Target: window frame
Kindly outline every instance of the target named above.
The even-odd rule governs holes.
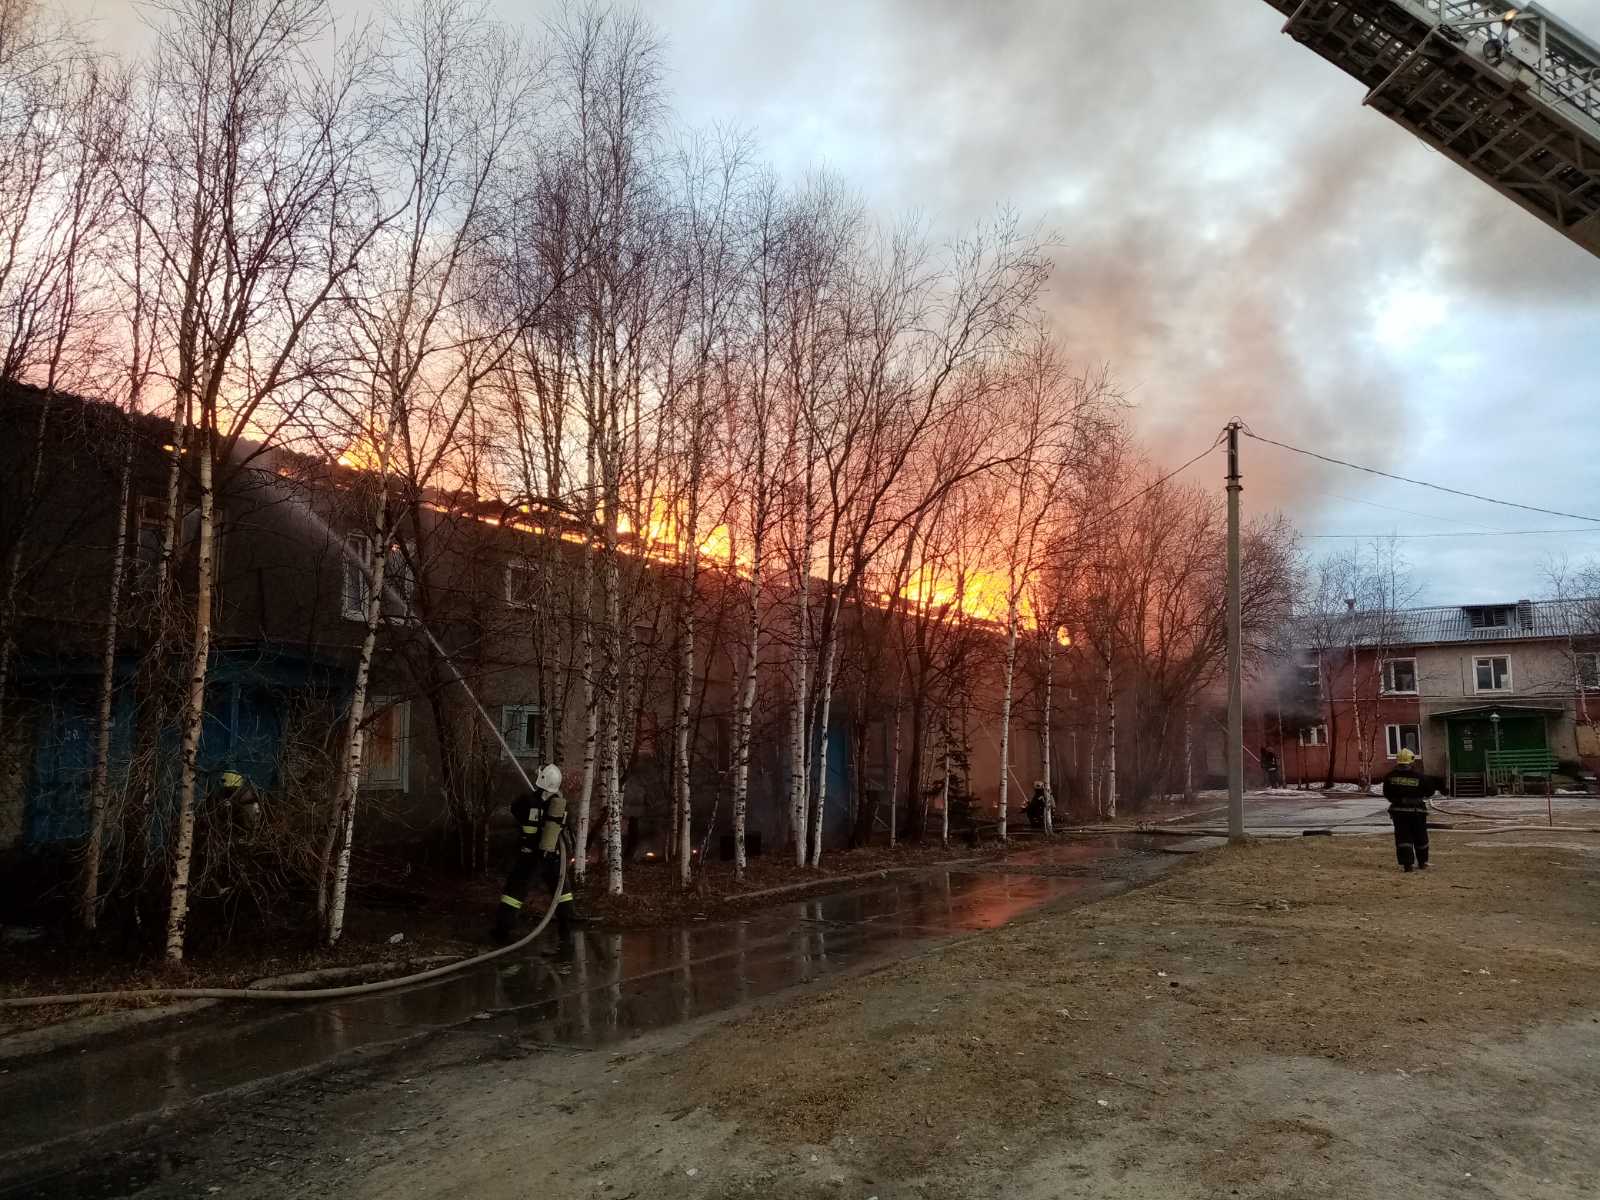
[[[1387,758],[1393,760],[1397,758],[1398,750],[1406,747],[1403,731],[1409,729],[1415,732],[1415,744],[1412,748],[1414,754],[1421,757],[1421,726],[1416,722],[1387,723],[1385,729]]]
[[[1322,652],[1318,650],[1306,651],[1296,666],[1299,688],[1304,695],[1314,693],[1319,699],[1324,695],[1324,687],[1322,667]],[[1307,679],[1307,672],[1313,673],[1314,678]]]
[[[364,729],[361,771],[361,790],[367,792],[397,792],[404,794],[409,793],[409,772],[411,729],[410,700],[392,696],[369,696],[363,716]],[[374,717],[386,711],[393,713],[397,727],[393,738],[399,746],[395,772],[379,777],[374,776],[371,751]]]
[[[1493,654],[1491,655],[1475,655],[1473,659],[1473,683],[1475,695],[1488,694],[1502,694],[1514,691],[1514,679],[1511,655],[1507,654]],[[1505,663],[1504,681],[1502,686],[1480,687],[1478,671],[1481,664],[1490,664],[1491,682],[1494,674],[1493,663],[1498,660]]]
[[[1413,655],[1383,658],[1381,669],[1381,693],[1387,696],[1416,696],[1420,694],[1420,682],[1417,657]],[[1409,689],[1397,688],[1392,685],[1392,666],[1398,663],[1409,663],[1411,668],[1412,685]]]
[[[370,602],[370,578],[364,566],[369,562],[372,539],[368,533],[351,532],[344,535],[341,552],[342,567],[341,576],[341,611],[344,619],[364,623],[367,619],[367,609]],[[352,595],[359,588],[360,596]]]
[[[1575,654],[1575,679],[1578,690],[1583,692],[1600,691],[1600,651],[1580,651]],[[1589,665],[1590,669],[1586,678],[1585,663]]]
[[[131,508],[132,527],[127,572],[129,584],[137,592],[153,589],[162,564],[162,542],[166,536],[168,517],[167,498],[142,492]],[[173,529],[174,541],[170,548],[169,569],[175,572],[186,562],[190,549],[198,546],[199,508],[196,502],[184,507],[177,524]],[[211,566],[214,615],[221,612],[225,518],[224,507],[220,500],[214,504],[212,533]],[[155,534],[153,543],[147,545],[143,536],[148,532]]]
[[[535,566],[525,560],[512,558],[504,563],[504,598],[507,606],[517,610],[531,611],[537,607],[537,596],[521,599],[516,596],[513,586],[513,579],[519,574],[537,586],[537,575]]]
[[[411,561],[415,555],[414,543],[404,539],[395,539],[391,544],[386,556],[385,569],[385,584],[404,604],[404,611],[395,612],[386,602],[380,601],[380,622],[403,625],[416,623],[419,619],[414,610],[417,587],[417,580],[411,568]]]
[[[353,584],[365,593],[369,585],[369,579],[363,566],[369,559],[373,539],[370,533],[352,531],[345,535],[342,549],[341,612],[344,619],[364,624],[367,619],[367,603],[371,597],[364,594],[357,599],[352,596]],[[389,624],[411,624],[417,620],[413,607],[416,591],[416,580],[410,569],[407,556],[413,549],[411,543],[396,539],[391,545],[386,557],[384,575],[384,589],[391,590],[404,604],[404,611],[397,611],[386,599],[380,600],[379,622]]]
[[[1512,621],[1512,607],[1500,605],[1488,605],[1469,608],[1469,626],[1473,629],[1510,629]]]
[[[1327,722],[1320,722],[1314,725],[1302,727],[1297,731],[1297,741],[1299,746],[1303,748],[1312,748],[1325,747],[1327,743]],[[1311,740],[1307,740],[1307,733],[1313,735]]]
[[[162,553],[161,542],[167,520],[167,504],[166,497],[142,494],[138,498],[133,510],[133,539],[132,572],[136,580],[153,582],[160,565]],[[156,535],[153,543],[147,545],[143,535],[148,531]]]
[[[541,722],[541,734],[545,713],[538,704],[506,704],[501,706],[501,732],[514,757],[518,759],[541,757],[543,752],[542,745],[529,746],[527,742],[527,721],[530,716],[535,717]]]

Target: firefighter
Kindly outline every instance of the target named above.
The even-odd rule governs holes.
[[[1042,830],[1045,826],[1046,813],[1050,803],[1050,797],[1043,781],[1039,780],[1034,783],[1031,796],[1025,808],[1025,812],[1031,827]]]
[[[1263,771],[1267,788],[1277,788],[1280,784],[1279,762],[1277,754],[1269,748],[1262,747],[1259,754],[1259,761]]]
[[[235,824],[247,832],[256,830],[261,824],[262,813],[259,797],[253,785],[239,772],[230,769],[222,772],[215,793],[215,800],[221,811],[222,819],[231,824]]]
[[[1389,814],[1393,823],[1397,860],[1405,872],[1428,868],[1429,846],[1427,828],[1427,798],[1435,793],[1434,785],[1416,766],[1414,753],[1408,748],[1401,748],[1397,755],[1397,767],[1385,778],[1382,794],[1389,803]]]
[[[503,945],[511,942],[531,879],[538,871],[546,888],[553,894],[559,886],[563,888],[557,900],[556,920],[559,937],[563,944],[569,943],[573,935],[573,896],[569,883],[563,884],[561,872],[561,838],[567,803],[560,791],[561,772],[554,764],[545,764],[536,774],[533,793],[521,793],[510,806],[519,829],[517,853],[497,909],[492,935],[497,943]]]

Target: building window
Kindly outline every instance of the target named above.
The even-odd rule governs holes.
[[[348,620],[365,622],[370,594],[368,570],[370,563],[372,539],[365,534],[349,534],[345,540],[343,583],[343,615]],[[383,594],[379,615],[384,621],[401,623],[412,620],[416,586],[407,547],[397,543],[391,547],[385,564]]]
[[[1299,730],[1298,735],[1299,745],[1304,747],[1323,746],[1327,744],[1327,729],[1325,724],[1319,724],[1303,728]]]
[[[1307,653],[1297,667],[1297,680],[1302,691],[1307,694],[1321,695],[1322,685],[1320,655],[1317,651]]]
[[[544,737],[544,723],[541,708],[531,705],[507,705],[502,708],[502,728],[507,744],[516,757],[537,757],[543,755]]]
[[[1420,754],[1420,733],[1419,726],[1412,724],[1388,724],[1386,728],[1387,757],[1391,759],[1396,758],[1400,749],[1409,749],[1415,754]]]
[[[1475,683],[1475,691],[1479,693],[1511,691],[1511,675],[1508,656],[1476,657],[1474,661]]]
[[[1592,652],[1585,652],[1577,654],[1577,680],[1579,687],[1585,690],[1600,690],[1600,653]]]
[[[1509,624],[1510,608],[1502,606],[1494,607],[1475,607],[1468,610],[1471,627],[1475,629],[1494,628],[1506,628]]]
[[[392,698],[372,698],[367,704],[365,722],[363,784],[368,790],[407,790],[409,778],[410,703]]]
[[[506,601],[511,607],[528,609],[535,608],[537,596],[537,575],[533,565],[525,561],[511,560],[505,564],[505,593]]]
[[[1413,658],[1396,658],[1385,660],[1383,667],[1383,691],[1387,694],[1418,694],[1416,660]]]
[[[368,602],[370,594],[368,568],[370,561],[371,540],[364,535],[352,534],[345,538],[343,572],[343,613],[346,619],[357,621],[366,621]]]
[[[136,519],[134,557],[134,573],[136,581],[142,586],[153,586],[160,562],[166,519],[167,507],[164,498],[143,495],[138,501]]]

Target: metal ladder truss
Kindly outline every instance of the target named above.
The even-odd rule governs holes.
[[[1284,31],[1368,87],[1364,101],[1591,253],[1600,256],[1600,47],[1536,3],[1514,7],[1481,0],[1266,0],[1286,16]]]

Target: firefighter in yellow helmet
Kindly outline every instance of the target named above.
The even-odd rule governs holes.
[[[566,812],[566,801],[561,792],[561,772],[554,764],[545,764],[534,777],[534,792],[521,794],[510,804],[519,832],[517,852],[496,912],[492,935],[496,943],[504,945],[511,941],[523,907],[529,883],[537,871],[549,892],[562,889],[557,899],[556,922],[561,942],[568,943],[573,937],[573,897],[569,881],[563,884],[561,870],[562,849],[561,838]]]
[[[229,769],[222,772],[216,788],[216,802],[220,809],[223,820],[247,832],[256,830],[261,825],[262,813],[260,799],[253,785],[238,771]]]
[[[1427,829],[1427,800],[1435,791],[1433,784],[1418,768],[1413,751],[1403,747],[1396,755],[1397,767],[1384,779],[1383,794],[1389,805],[1389,814],[1393,823],[1396,852],[1399,864],[1406,872],[1429,867],[1429,845]]]

